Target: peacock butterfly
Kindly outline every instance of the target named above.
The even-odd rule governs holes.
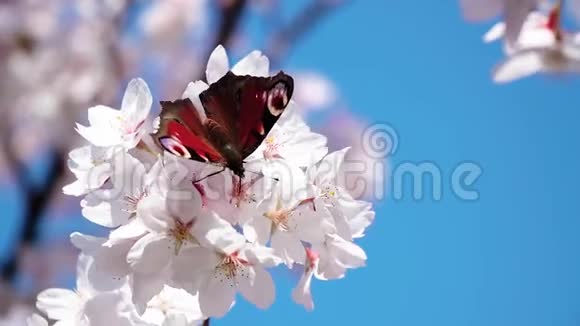
[[[203,108],[198,108],[188,99],[161,102],[160,126],[154,137],[157,144],[164,149],[178,156],[198,161],[221,165],[223,169],[228,168],[241,179],[245,176],[244,159],[256,149],[266,137],[288,104],[293,92],[293,79],[282,71],[271,77],[237,76],[230,71],[199,95]],[[198,109],[203,109],[207,118],[202,118]]]

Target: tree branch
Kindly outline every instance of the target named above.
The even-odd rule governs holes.
[[[18,185],[21,189],[23,193],[24,214],[23,219],[24,224],[20,232],[18,241],[7,261],[3,265],[1,271],[2,279],[12,282],[18,273],[19,267],[19,258],[23,248],[35,245],[38,239],[40,222],[46,211],[54,194],[58,187],[60,178],[64,175],[65,159],[66,155],[59,150],[54,149],[49,153],[50,159],[47,176],[44,182],[41,186],[36,186],[22,177],[18,178]],[[13,169],[21,170],[13,173],[26,175],[26,169],[21,162],[17,162],[17,165]]]
[[[246,6],[248,0],[231,0],[229,1],[222,1],[223,3],[221,9],[221,20],[219,29],[217,35],[216,39],[214,42],[214,47],[220,44],[224,44],[225,45],[230,43],[239,21]]]
[[[43,184],[36,186],[28,178],[28,170],[25,163],[21,162],[18,158],[15,150],[10,142],[10,137],[6,134],[1,142],[3,152],[9,169],[16,178],[16,183],[23,195],[23,204],[24,208],[23,223],[17,242],[8,258],[0,268],[0,276],[8,282],[12,282],[18,274],[20,257],[24,248],[33,246],[37,243],[39,236],[39,228],[42,218],[49,206],[52,198],[58,187],[60,179],[65,175],[66,153],[55,147],[50,150],[47,174]],[[118,75],[119,83],[123,77],[122,57],[116,43],[110,42],[110,58]],[[112,21],[116,32],[120,34],[126,25],[128,11],[135,1],[129,0],[125,9]],[[6,123],[1,130],[11,130]]]
[[[272,38],[266,52],[272,66],[277,66],[285,55],[287,55],[291,47],[298,42],[300,38],[304,37],[308,31],[312,30],[318,23],[334,9],[344,2],[339,0],[313,0],[297,15],[287,24],[278,31]]]
[[[207,62],[212,51],[219,45],[223,45],[227,48],[230,43],[241,18],[243,12],[247,4],[247,0],[224,0],[226,1],[221,1],[220,14],[221,19],[217,34],[212,46],[206,56],[206,60],[201,62]],[[201,70],[198,77],[196,80],[204,79],[205,71]]]

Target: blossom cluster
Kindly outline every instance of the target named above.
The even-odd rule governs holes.
[[[38,295],[37,308],[50,320],[63,325],[194,325],[206,319],[223,317],[234,305],[237,293],[259,308],[266,309],[276,300],[275,284],[269,270],[278,265],[301,271],[301,276],[291,294],[294,301],[309,310],[314,308],[310,286],[313,279],[330,280],[343,278],[347,270],[365,266],[366,254],[355,242],[372,222],[375,214],[370,203],[355,199],[339,183],[348,148],[328,154],[325,136],[313,132],[301,117],[292,101],[260,146],[245,161],[246,176],[242,179],[227,170],[214,175],[221,167],[183,158],[157,148],[151,136],[160,123],[150,116],[153,101],[147,83],[135,78],[128,85],[119,111],[102,105],[88,109],[88,126],[77,124],[76,130],[89,143],[70,152],[68,165],[76,180],[63,188],[65,194],[81,197],[82,215],[91,222],[109,229],[107,238],[78,233],[71,234],[71,243],[79,249],[76,290],[48,289]],[[207,64],[206,82],[198,81],[189,84],[183,94],[198,108],[202,107],[198,95],[230,70],[227,54],[220,45],[213,52]],[[230,69],[237,75],[269,76],[269,60],[258,51],[253,51]],[[38,314],[29,318],[29,325],[47,325],[48,321]]]
[[[489,43],[503,38],[505,58],[493,69],[493,80],[498,83],[505,83],[540,73],[559,74],[580,72],[580,34],[563,29],[561,21],[563,12],[562,1],[536,0],[460,0],[466,18],[472,20],[485,20],[503,14],[504,20],[494,25],[484,36],[484,42]],[[579,3],[573,2],[574,7]]]

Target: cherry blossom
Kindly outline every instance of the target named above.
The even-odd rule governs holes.
[[[95,190],[101,187],[108,179],[112,174],[112,158],[115,152],[115,148],[103,148],[89,145],[74,149],[69,154],[68,167],[75,176],[77,180],[63,187],[63,192],[68,195],[79,196]]]
[[[561,8],[558,3],[547,15],[535,13],[530,14],[519,37],[512,47],[507,52],[508,57],[495,67],[493,74],[494,81],[501,83],[509,82],[538,73],[559,73],[580,72],[580,44],[578,35],[563,30],[560,25]],[[500,29],[491,39],[503,36]]]
[[[120,146],[126,149],[130,149],[136,146],[139,142],[144,134],[149,130],[146,124],[146,120],[152,105],[152,97],[149,89],[146,83],[141,79],[134,79],[129,83],[122,101],[121,109],[117,110],[106,106],[97,106],[89,108],[88,113],[89,127],[77,123],[77,132],[95,146],[106,147]]]
[[[120,151],[116,156],[115,160],[118,162],[114,165],[111,177],[112,188],[102,189],[97,190],[87,195],[81,202],[83,216],[92,222],[107,227],[116,227],[126,223],[137,214],[138,208],[143,199],[152,192],[160,173],[161,161],[158,161],[148,172],[146,167],[142,162],[130,155]]]
[[[239,291],[244,298],[253,303],[259,308],[266,309],[274,302],[275,296],[274,282],[266,269],[277,265],[281,262],[272,249],[247,242],[244,236],[239,233],[226,221],[213,220],[213,226],[201,240],[205,246],[192,249],[192,258],[196,265],[190,264],[192,270],[187,271],[191,274],[192,279],[191,284],[198,284],[199,297],[201,310],[204,315],[214,317],[221,317],[229,310],[234,302],[235,294]]]
[[[39,315],[37,314],[33,314],[32,316],[28,317],[26,322],[27,326],[48,326],[48,321]]]
[[[171,287],[166,285],[160,293],[154,297],[147,303],[147,307],[141,319],[152,325],[162,325],[165,323],[174,323],[173,319],[177,319],[184,318],[186,324],[192,324],[204,320],[199,305],[198,297],[190,294],[186,290]]]
[[[313,279],[330,280],[343,278],[348,270],[365,266],[366,252],[353,241],[363,236],[375,217],[371,203],[354,199],[342,185],[342,169],[349,147],[329,154],[325,136],[312,131],[301,115],[297,104],[292,102],[262,143],[244,162],[245,176],[241,178],[230,171],[220,171],[220,166],[186,159],[158,149],[148,133],[156,128],[155,117],[149,117],[152,100],[145,82],[137,78],[129,83],[120,110],[97,106],[89,109],[89,127],[77,125],[78,132],[90,143],[70,152],[69,168],[77,180],[62,189],[67,194],[86,197],[80,202],[84,218],[107,229],[108,233],[101,237],[75,232],[70,237],[72,244],[80,250],[76,290],[49,289],[39,294],[37,308],[56,324],[96,326],[124,325],[147,326],[155,325],[176,326],[197,325],[206,318],[221,318],[235,305],[237,293],[260,309],[268,309],[276,299],[276,287],[269,269],[279,265],[289,268],[304,267],[304,271],[292,294],[293,300],[311,311],[314,307],[310,286]],[[242,75],[269,76],[269,60],[258,51],[253,51],[231,68],[234,73]],[[225,49],[218,45],[209,58],[206,71],[207,82],[212,84],[231,69]],[[191,100],[201,117],[206,118],[198,95],[209,87],[204,81],[189,83],[182,96]],[[28,323],[35,326],[46,325],[47,321],[33,315]],[[150,129],[147,121],[154,121]]]
[[[112,293],[95,291],[92,287],[88,279],[87,275],[89,268],[92,263],[92,259],[88,256],[80,255],[77,270],[77,283],[75,291],[64,289],[48,289],[42,292],[38,295],[37,308],[48,316],[49,319],[54,320],[60,325],[105,325],[109,324],[122,325],[131,325],[130,319],[124,313],[132,309],[114,301],[122,302],[125,294],[121,292]],[[106,314],[102,314],[100,309],[108,310],[110,313]],[[113,298],[117,300],[110,300]]]
[[[279,160],[291,167],[298,167],[303,168],[308,167],[317,162],[329,152],[326,146],[326,137],[311,131],[304,121],[296,111],[295,105],[291,102],[286,111],[262,143],[246,160],[247,163],[259,169],[266,175],[273,175],[274,166],[279,166]]]

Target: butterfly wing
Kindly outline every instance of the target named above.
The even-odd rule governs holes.
[[[225,163],[224,158],[212,143],[208,136],[207,130],[192,102],[188,99],[183,99],[172,102],[166,101],[161,102],[162,110],[160,116],[160,126],[158,130],[154,135],[154,139],[160,147],[178,156],[203,162]]]
[[[208,127],[211,126],[210,139],[221,139],[221,143],[217,147],[222,148],[224,143],[229,144],[244,158],[248,156],[260,145],[285,109],[292,95],[293,89],[293,78],[281,72],[271,77],[238,76],[229,71],[227,74],[199,95],[208,119]],[[216,136],[212,136],[215,132]]]

